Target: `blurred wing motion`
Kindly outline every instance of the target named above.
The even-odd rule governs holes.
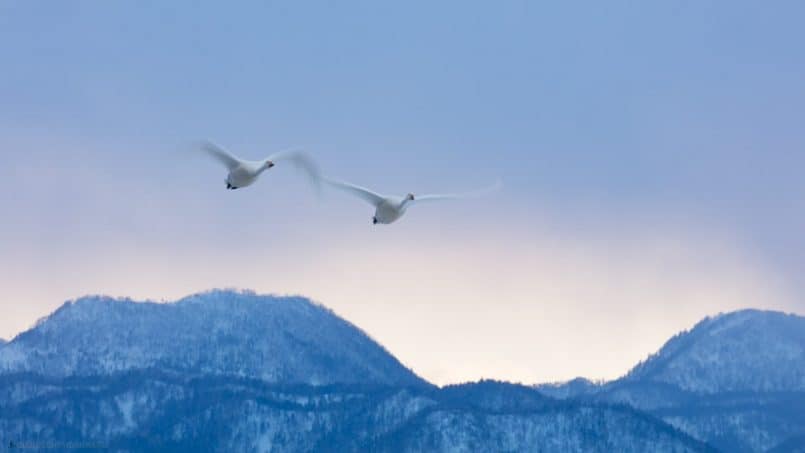
[[[234,156],[211,142],[203,142],[200,146],[201,149],[224,165],[231,171],[236,168],[241,164],[240,160]]]
[[[436,201],[441,200],[455,199],[472,198],[481,196],[500,190],[503,184],[499,181],[491,186],[479,190],[461,193],[449,194],[433,194],[418,196],[415,197],[414,202]]]
[[[266,159],[275,164],[286,162],[294,165],[299,170],[303,171],[308,177],[311,183],[316,187],[320,187],[321,176],[319,168],[315,161],[305,152],[297,150],[288,150],[275,153]]]
[[[326,181],[329,185],[352,194],[363,199],[372,205],[376,206],[383,202],[384,198],[383,196],[363,187],[340,181],[336,181],[327,179]]]

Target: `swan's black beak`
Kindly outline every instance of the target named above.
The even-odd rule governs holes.
[[[275,165],[272,161],[268,161],[268,168],[271,168],[275,166]]]

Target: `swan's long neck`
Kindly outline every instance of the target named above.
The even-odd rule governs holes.
[[[270,161],[265,161],[263,165],[259,167],[257,171],[257,175],[258,175],[267,170],[273,166],[273,163]]]
[[[400,204],[399,207],[400,210],[405,209],[408,204],[411,201],[413,201],[409,198],[407,197],[403,199]]]

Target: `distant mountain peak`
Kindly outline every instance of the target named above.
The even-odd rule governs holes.
[[[519,384],[493,380],[481,380],[476,382],[449,385],[441,388],[441,395],[443,400],[453,405],[475,407],[498,411],[509,410],[534,410],[543,408],[556,402],[556,400],[547,397],[533,388]]]
[[[552,397],[564,399],[569,398],[573,398],[593,392],[599,389],[606,382],[602,381],[592,381],[583,377],[577,377],[567,381],[538,384],[533,387],[544,394]]]
[[[803,318],[793,314],[789,314],[777,311],[753,309],[744,309],[731,312],[721,313],[713,317],[706,318],[695,327],[707,328],[710,335],[714,335],[732,329],[740,328],[749,323],[764,324],[773,323],[782,319],[792,319]]]
[[[673,384],[684,390],[707,393],[731,391],[746,391],[805,390],[805,317],[774,311],[747,309],[706,318],[695,325],[691,330],[682,332],[673,337],[657,352],[631,370],[624,379],[650,381]]]
[[[201,375],[230,375],[260,379],[265,381],[314,384],[351,383],[419,385],[423,382],[362,331],[330,310],[303,297],[261,295],[251,291],[233,290],[211,290],[191,295],[171,303],[137,302],[130,299],[93,295],[67,302],[0,350],[0,373],[29,372],[50,376],[111,374],[139,369],[157,368]]]

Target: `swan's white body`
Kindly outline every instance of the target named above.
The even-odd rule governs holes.
[[[401,218],[414,199],[413,198],[391,197],[385,197],[376,207],[374,218],[377,222],[375,223],[388,224],[392,223]]]
[[[254,161],[241,161],[238,166],[230,169],[225,182],[234,189],[245,187],[250,185],[256,181],[261,173],[273,166],[273,164],[269,161],[264,162]]]
[[[344,182],[327,180],[330,185],[348,192],[358,197],[363,199],[375,207],[375,213],[373,219],[373,224],[390,224],[400,219],[405,213],[409,207],[418,202],[462,198],[483,194],[499,188],[499,183],[492,187],[473,192],[458,194],[426,195],[418,197],[410,193],[404,197],[396,196],[385,196],[360,186]]]
[[[225,180],[228,189],[239,189],[253,184],[263,172],[275,166],[277,162],[287,161],[304,170],[313,181],[319,181],[318,169],[311,159],[304,153],[297,151],[290,151],[280,152],[259,161],[252,161],[240,159],[211,143],[204,143],[201,148],[225,166],[228,170],[228,174]]]

